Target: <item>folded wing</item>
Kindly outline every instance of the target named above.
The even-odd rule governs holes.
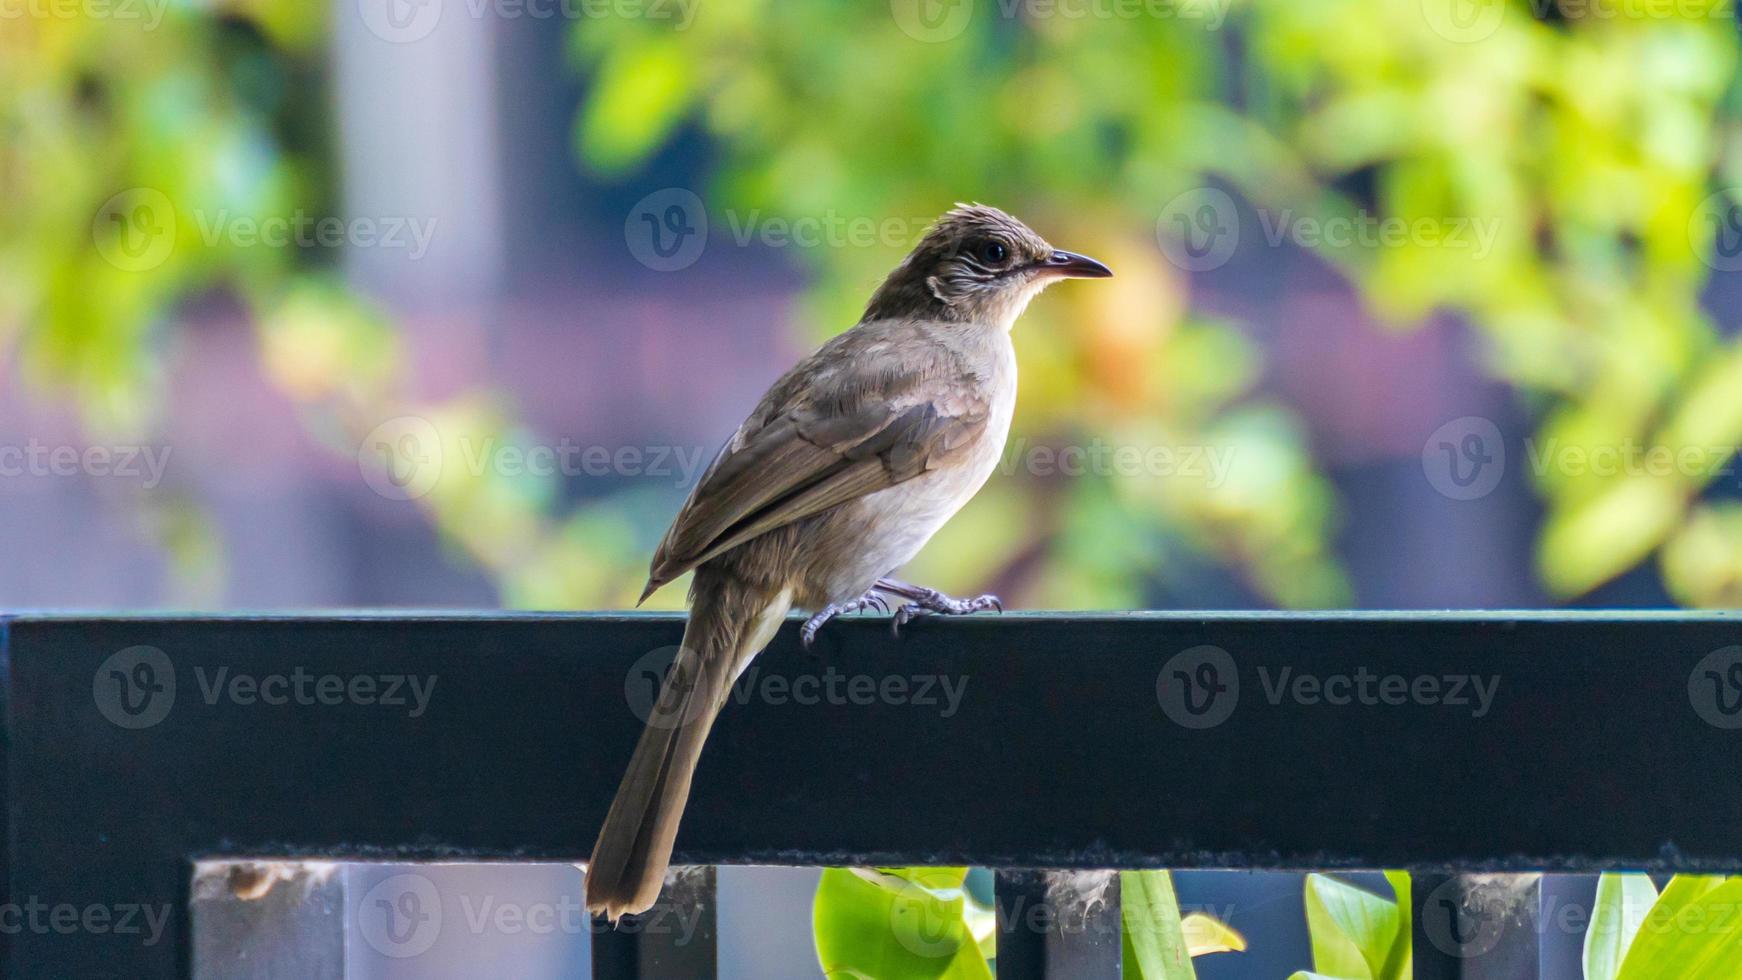
[[[839,357],[855,352],[838,349],[830,375],[805,386],[805,364],[773,388],[769,396],[721,452],[696,487],[657,550],[644,596],[713,557],[767,532],[919,476],[973,444],[987,421],[988,406],[963,379],[954,359],[931,354],[923,363],[903,366],[884,345],[844,364]]]

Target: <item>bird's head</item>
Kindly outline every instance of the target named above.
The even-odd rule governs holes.
[[[990,206],[959,205],[942,216],[879,288],[867,308],[865,319],[922,318],[998,324],[1008,329],[1033,296],[1052,283],[1066,277],[1101,278],[1113,275],[1105,265],[1089,257],[1057,249],[1013,216]]]

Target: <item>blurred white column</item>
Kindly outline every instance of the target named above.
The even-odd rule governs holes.
[[[335,0],[333,32],[336,114],[339,129],[343,217],[350,221],[375,221],[384,234],[399,223],[399,244],[353,241],[347,252],[346,269],[354,282],[401,312],[470,307],[497,290],[503,271],[503,179],[495,103],[494,35],[500,25],[490,0]]]

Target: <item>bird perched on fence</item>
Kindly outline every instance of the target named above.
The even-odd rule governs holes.
[[[738,675],[770,640],[791,608],[816,611],[800,632],[806,646],[833,616],[868,608],[886,612],[895,599],[894,628],[923,613],[964,614],[1002,607],[993,595],[964,600],[889,578],[986,482],[1003,452],[1018,385],[1010,328],[1035,294],[1062,277],[1109,277],[1112,271],[1092,258],[1056,249],[1018,220],[992,206],[958,206],[941,217],[875,292],[858,324],[829,341],[776,381],[700,479],[655,553],[644,597],[692,569],[689,618],[681,646],[599,834],[586,877],[586,907],[611,919],[646,910],[657,901],[703,742]]]

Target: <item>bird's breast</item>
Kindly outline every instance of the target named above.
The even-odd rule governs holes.
[[[986,424],[963,451],[916,478],[845,504],[820,522],[804,544],[817,553],[831,555],[833,560],[813,565],[816,580],[804,591],[825,601],[840,601],[860,595],[877,579],[907,564],[941,527],[975,495],[998,468],[1006,443],[1015,405],[1016,377],[1014,355],[1005,341],[1004,350],[991,352],[995,361],[980,378],[988,412]]]

